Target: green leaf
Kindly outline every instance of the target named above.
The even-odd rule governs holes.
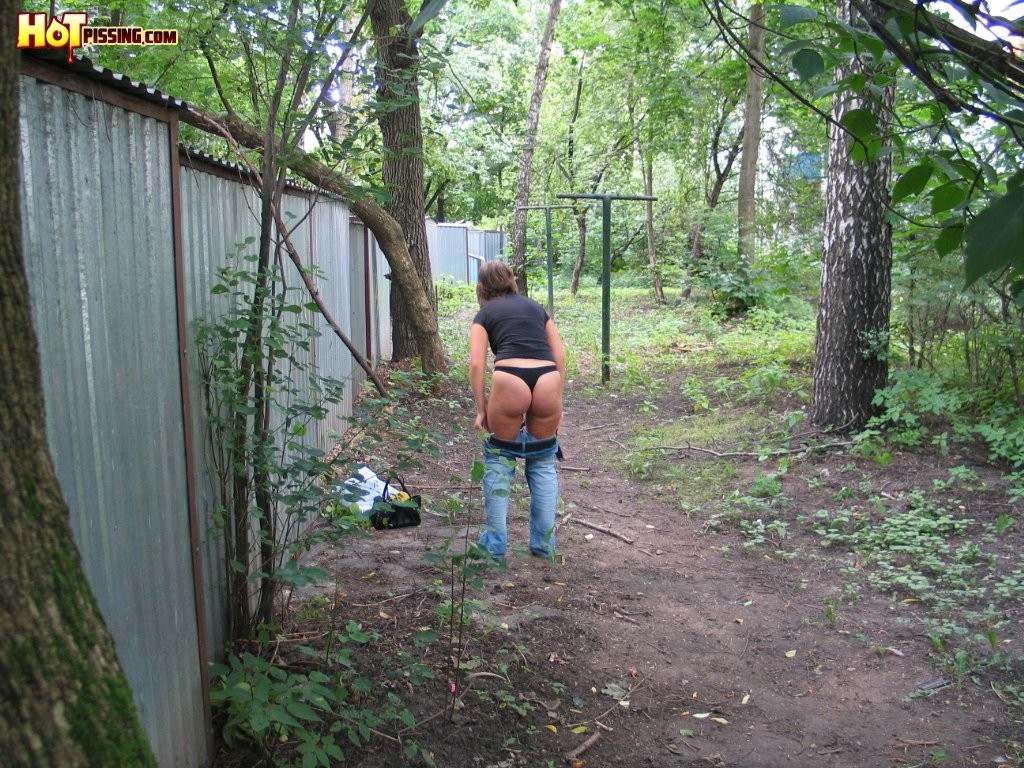
[[[933,174],[934,166],[928,162],[919,164],[911,168],[902,175],[893,186],[892,195],[893,202],[897,202],[911,196],[922,192]]]
[[[965,277],[967,288],[985,274],[1001,269],[1011,263],[1019,270],[1024,270],[1024,253],[1020,247],[1024,239],[1024,185],[1013,188],[978,214],[966,228]]]
[[[863,141],[867,141],[875,136],[877,129],[877,119],[873,112],[867,109],[852,109],[841,118],[840,124],[855,136]]]
[[[476,460],[473,464],[471,472],[471,479],[473,483],[478,483],[482,481],[484,470],[484,465],[482,461]]]
[[[279,706],[273,706],[268,709],[268,713],[272,716],[273,721],[278,724],[282,724],[294,728],[301,728],[302,724],[294,717],[290,714],[286,708]]]
[[[416,632],[413,638],[414,644],[418,647],[422,647],[438,641],[439,635],[435,631],[427,629],[428,630],[420,630]]]
[[[965,229],[962,223],[947,226],[942,229],[935,242],[935,249],[939,256],[945,256],[961,247],[964,239]]]
[[[813,42],[809,40],[800,38],[802,39],[795,39],[786,44],[779,52],[779,56],[783,58],[789,57],[801,50],[809,47],[813,45]]]
[[[816,10],[802,6],[794,5],[778,5],[780,23],[780,27],[784,29],[796,24],[817,19],[818,15]]]
[[[824,61],[818,52],[809,48],[803,48],[794,55],[792,61],[794,67],[802,80],[809,80],[823,73],[825,69]]]
[[[876,61],[882,61],[886,50],[883,42],[873,35],[864,34],[860,36],[859,41],[860,45],[869,52],[874,57]]]
[[[319,722],[321,718],[315,710],[304,702],[292,700],[286,704],[287,709],[290,714],[307,721]]]
[[[951,182],[937,188],[932,194],[931,212],[933,215],[953,209],[962,203],[967,198],[967,190],[960,184]]]
[[[273,575],[274,581],[297,587],[305,586],[326,580],[328,576],[327,572],[322,569],[308,566],[301,566],[294,560],[291,560],[277,568]]]

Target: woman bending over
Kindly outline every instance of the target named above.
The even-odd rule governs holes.
[[[538,302],[518,294],[513,272],[504,262],[492,261],[481,264],[476,294],[481,308],[474,319],[470,334],[470,379],[476,405],[475,427],[491,434],[484,444],[484,493],[487,518],[480,541],[496,560],[503,560],[507,550],[507,524],[508,496],[517,458],[525,459],[525,472],[531,495],[530,518],[530,550],[535,556],[552,557],[555,551],[554,526],[558,495],[558,481],[555,465],[557,434],[562,418],[562,401],[565,376],[564,348],[556,326]],[[488,347],[495,357],[489,393],[484,389]]]

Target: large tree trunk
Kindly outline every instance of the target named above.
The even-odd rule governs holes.
[[[118,662],[113,645],[84,574],[46,441],[40,363],[31,316],[20,229],[18,119],[18,55],[13,45],[0,46],[0,108],[5,116],[0,125],[0,345],[0,559],[4,569],[0,587],[0,761],[5,765],[47,768],[85,766],[156,766],[145,735],[139,723],[129,687]],[[0,2],[0,39],[13,40],[20,3]]]
[[[405,303],[405,308],[412,320],[412,329],[416,338],[418,352],[424,372],[432,373],[446,371],[448,366],[438,330],[436,308],[431,301],[434,292],[425,289],[414,263],[402,228],[398,221],[374,200],[357,192],[352,182],[334,168],[328,167],[312,156],[300,153],[293,153],[283,158],[290,169],[316,186],[333,193],[344,199],[352,210],[373,233],[389,263],[393,284],[398,286]],[[263,147],[263,132],[235,117],[213,115],[192,106],[181,118],[187,122],[209,132],[224,136],[244,147],[259,149]]]
[[[513,247],[510,264],[515,275],[520,292],[525,295],[527,291],[525,263],[527,212],[524,208],[529,205],[529,198],[531,169],[550,54],[561,5],[561,0],[551,0],[545,31],[541,43],[541,48],[532,91],[525,130],[523,152],[521,158],[517,186],[512,237]]]
[[[387,105],[378,120],[384,144],[382,167],[385,188],[389,195],[385,209],[402,227],[410,255],[432,310],[436,316],[436,304],[425,225],[425,200],[422,129],[418,89],[419,61],[418,36],[408,34],[412,20],[402,0],[376,0],[370,4],[370,18],[374,33],[377,62],[376,70],[378,97]],[[393,285],[391,293],[391,311],[393,326],[393,359],[398,360],[408,359],[418,354],[415,323],[402,291]]]
[[[752,61],[748,61],[748,72],[745,102],[745,116],[738,196],[738,244],[740,256],[749,263],[753,262],[756,252],[756,201],[755,192],[761,129],[763,78],[760,67],[765,53],[764,8],[759,2],[752,6],[749,27],[749,51]]]
[[[821,298],[812,384],[812,420],[816,425],[842,430],[861,428],[874,412],[872,401],[876,390],[887,381],[892,248],[891,228],[886,219],[891,165],[890,154],[881,152],[869,162],[850,158],[850,137],[842,130],[830,124],[830,147],[826,181],[826,212],[821,283]],[[837,123],[852,109],[870,109],[877,117],[879,126],[885,125],[894,94],[887,88],[881,102],[843,94],[833,107],[833,117]],[[871,75],[864,62],[855,61],[836,75],[844,78],[858,71]],[[841,1],[840,16],[850,20],[850,8]]]

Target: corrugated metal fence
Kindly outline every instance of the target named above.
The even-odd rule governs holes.
[[[465,223],[439,223],[428,219],[427,224],[428,246],[430,251],[432,272],[436,279],[448,277],[460,282],[476,284],[479,266],[483,262],[502,258],[506,242],[504,232],[495,230],[482,230]]]
[[[178,155],[176,102],[142,87],[81,66],[81,76],[26,57],[21,82],[21,144],[24,247],[43,370],[48,439],[89,580],[113,637],[153,750],[162,766],[203,766],[209,761],[210,733],[205,662],[223,646],[227,630],[223,541],[216,535],[202,389],[191,321],[216,318],[226,307],[225,298],[210,293],[218,268],[241,257],[236,245],[257,234],[258,196],[238,171]],[[384,259],[372,238],[341,202],[292,189],[284,206],[296,246],[324,276],[319,287],[343,331],[375,362],[391,354]],[[321,373],[347,382],[346,399],[308,440],[327,450],[341,430],[365,374],[333,334],[325,332],[309,354]]]
[[[209,761],[210,739],[206,662],[219,656],[227,636],[227,579],[223,541],[214,524],[217,486],[193,322],[218,318],[229,308],[229,296],[211,292],[221,266],[241,266],[246,240],[258,234],[259,196],[241,171],[178,150],[178,101],[80,61],[69,69],[24,55],[21,88],[22,213],[26,262],[43,370],[48,439],[89,580],[111,632],[153,749],[161,766],[203,766]],[[282,206],[293,243],[321,276],[318,286],[338,325],[374,364],[391,356],[388,265],[375,240],[342,202],[293,187]],[[302,314],[322,331],[305,360],[322,375],[346,382],[345,397],[305,440],[327,451],[342,432],[365,374],[322,318]],[[505,236],[464,225],[427,223],[433,274],[474,284],[480,262],[500,257]]]

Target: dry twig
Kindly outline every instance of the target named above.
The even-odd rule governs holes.
[[[621,540],[629,544],[634,544],[634,540],[626,536],[603,526],[581,519],[577,518],[576,522],[579,524],[592,529]]]
[[[711,455],[717,458],[747,457],[758,458],[765,456],[780,456],[799,453],[809,453],[835,447],[847,447],[853,445],[854,441],[838,441],[819,445],[804,445],[798,448],[786,449],[780,449],[764,452],[747,452],[739,451],[721,452],[688,444],[684,446],[655,446],[657,450],[672,451],[695,451]]]
[[[564,755],[566,762],[571,763],[595,744],[601,737],[601,732],[597,731],[578,747]]]

